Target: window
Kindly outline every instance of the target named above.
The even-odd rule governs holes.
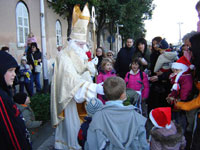
[[[24,47],[25,43],[29,33],[29,18],[28,11],[24,3],[20,2],[19,2],[16,7],[16,16],[17,32],[17,39],[18,47]]]
[[[59,20],[57,20],[56,23],[56,43],[57,47],[60,46],[62,46],[62,35],[61,24]]]

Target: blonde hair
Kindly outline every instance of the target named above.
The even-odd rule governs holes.
[[[101,63],[101,69],[104,70],[105,69],[105,65],[108,63],[112,63],[110,64],[113,65],[112,62],[113,61],[109,58],[103,58],[102,62]]]

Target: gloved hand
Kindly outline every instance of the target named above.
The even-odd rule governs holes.
[[[104,95],[103,86],[102,87],[103,83],[104,82],[97,84],[96,88],[96,92],[101,95]]]

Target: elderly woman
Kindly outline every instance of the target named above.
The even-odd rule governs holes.
[[[114,57],[114,53],[110,50],[108,50],[107,54],[106,52],[106,57],[110,59],[111,59],[111,60],[114,66],[115,61]]]

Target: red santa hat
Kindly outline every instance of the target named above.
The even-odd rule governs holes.
[[[170,129],[171,127],[171,108],[169,107],[161,107],[154,109],[150,112],[149,116],[151,121],[155,127],[159,128],[163,128]]]
[[[180,77],[183,73],[188,71],[190,69],[194,69],[194,65],[192,65],[188,59],[184,56],[180,57],[174,64],[173,62],[171,68],[174,69],[181,69],[183,70],[176,75],[174,86],[173,84],[172,89],[173,90],[179,90],[180,88],[179,83],[178,85],[178,81]]]

